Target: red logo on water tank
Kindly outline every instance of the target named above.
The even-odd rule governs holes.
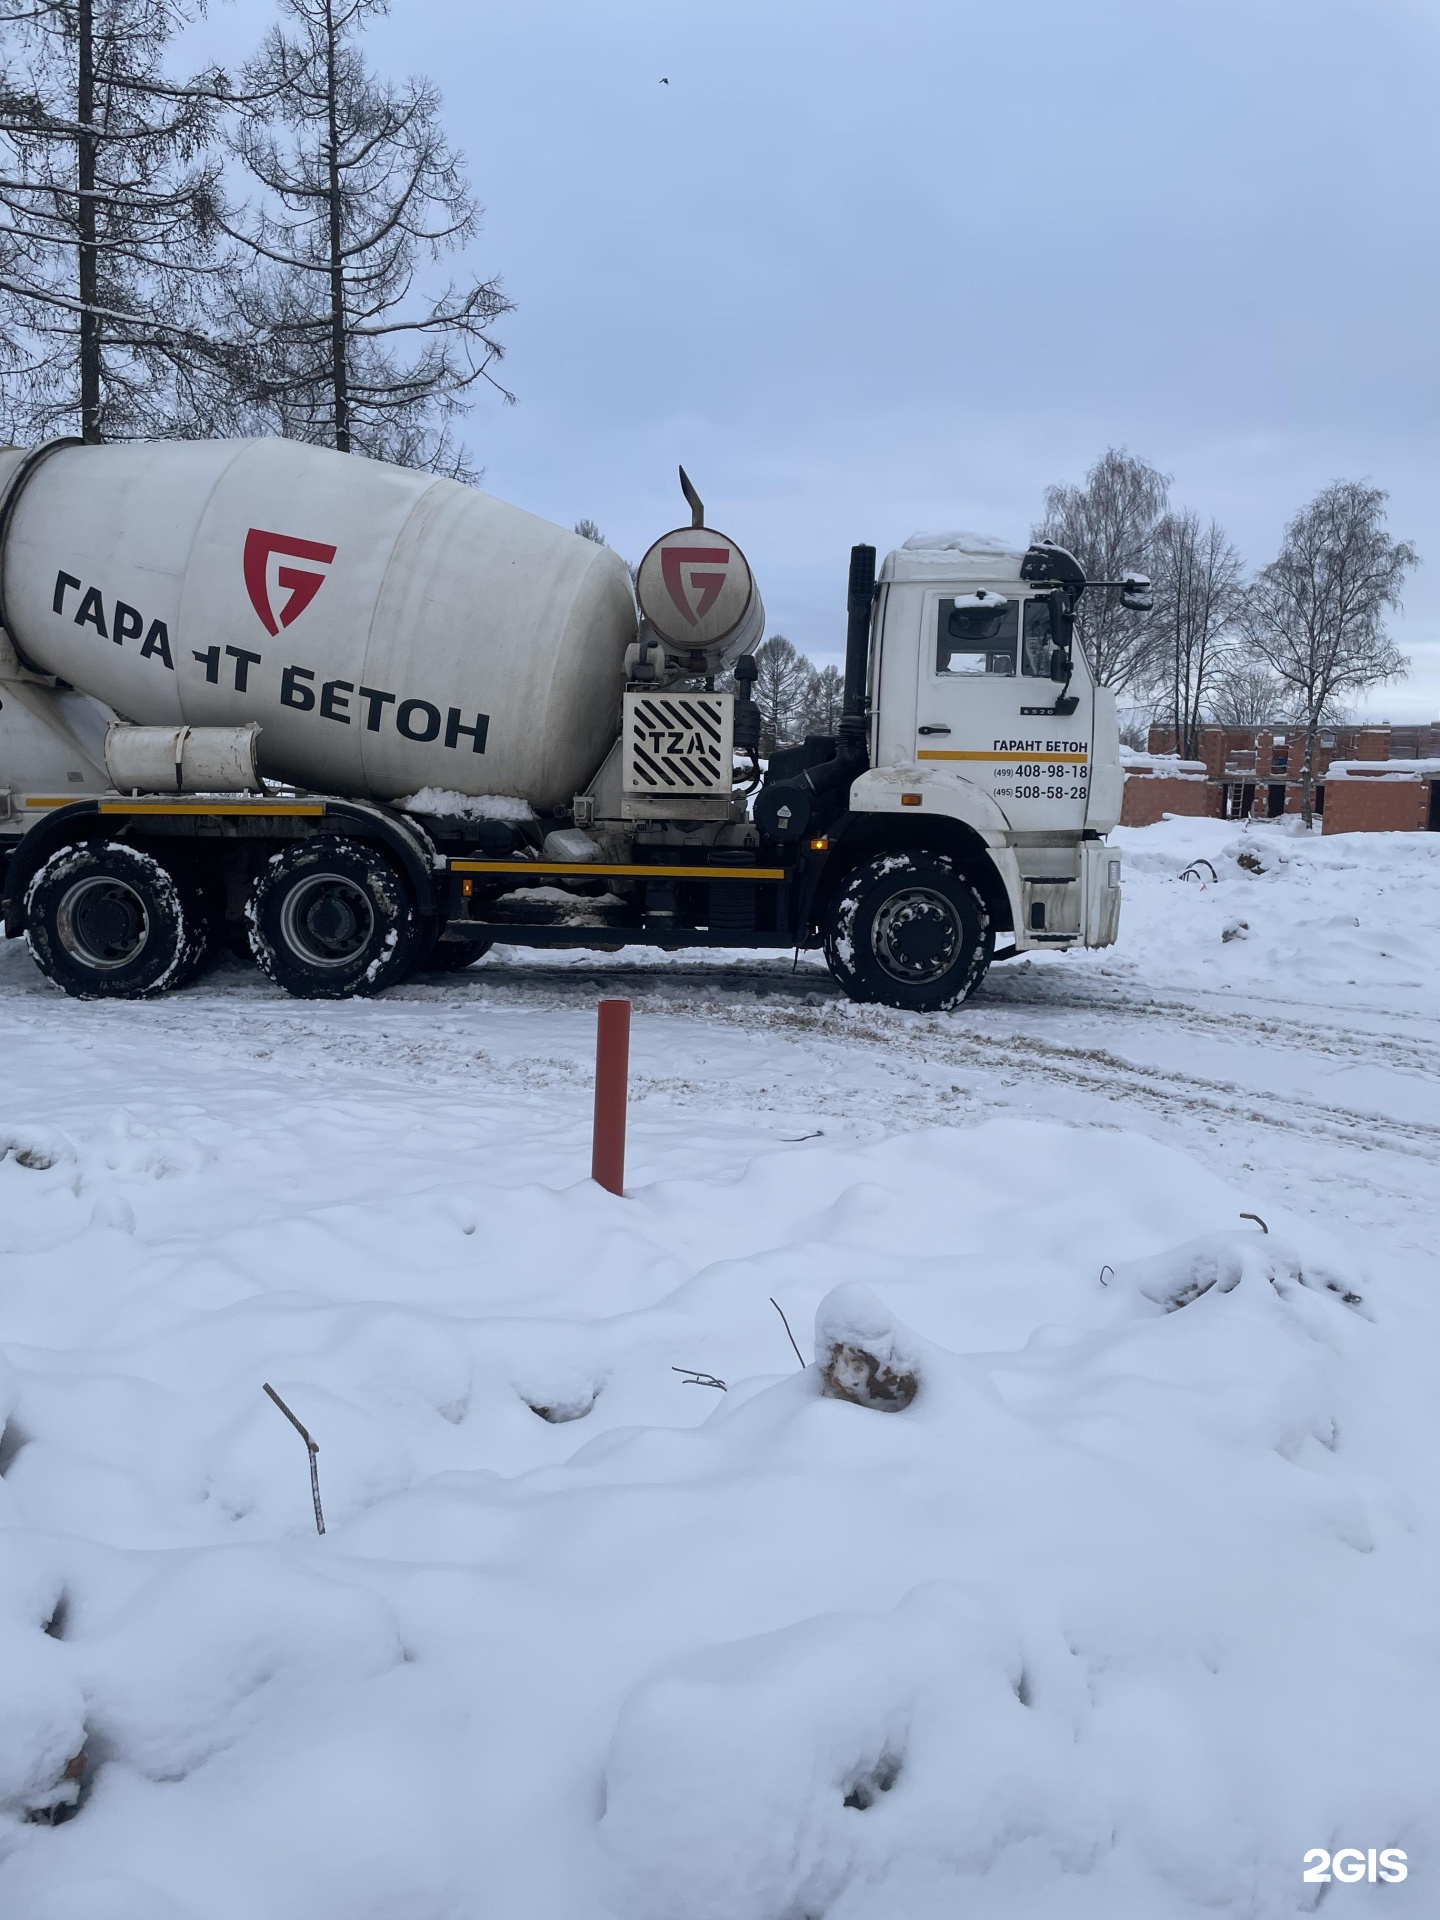
[[[335,546],[251,528],[246,534],[243,564],[245,584],[252,605],[268,632],[275,637],[281,627],[288,627],[309,605],[325,580],[325,570],[335,557]],[[269,559],[273,555],[311,563],[304,567],[280,565],[275,571],[275,583],[287,596],[277,615],[271,596]]]
[[[672,602],[685,620],[693,627],[710,610],[725,583],[731,550],[723,547],[665,547],[661,553],[662,576]],[[716,572],[690,572],[688,588],[698,594],[697,603],[692,607],[682,568],[708,563],[721,569]]]

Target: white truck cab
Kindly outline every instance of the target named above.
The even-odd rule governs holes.
[[[867,548],[852,555],[851,644],[847,667],[847,714],[857,710],[853,690],[865,651],[864,768],[849,781],[847,819],[825,822],[828,848],[876,846],[860,878],[833,897],[825,943],[833,967],[853,993],[917,1007],[952,1005],[973,991],[1003,937],[1005,953],[1111,944],[1117,936],[1121,858],[1104,838],[1118,822],[1123,786],[1114,695],[1096,684],[1073,632],[1075,604],[1088,583],[1073,556],[1043,541],[1021,551],[974,533],[919,534],[889,556],[867,592]],[[774,781],[796,778],[780,756],[757,808],[757,820],[775,819]],[[1118,583],[1124,605],[1143,612],[1148,581],[1136,574]],[[802,816],[806,832],[823,822],[813,809]]]

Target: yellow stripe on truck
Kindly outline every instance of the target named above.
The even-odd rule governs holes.
[[[1065,752],[1013,751],[1008,752],[920,749],[916,756],[920,760],[994,762],[1024,761],[1073,762],[1084,764],[1088,762],[1088,751],[1069,753]]]
[[[324,811],[324,801],[98,801],[95,811],[104,814],[258,814],[263,818],[269,814],[301,814],[310,820],[317,820]],[[82,797],[76,793],[65,793],[56,799],[43,799],[33,794],[25,803],[29,806],[74,806]]]
[[[784,868],[711,866],[672,866],[668,865],[537,862],[512,860],[486,861],[451,859],[450,870],[457,872],[516,875],[521,876],[561,875],[575,877],[595,876],[669,879],[673,878],[748,881],[761,880],[778,881],[787,877]]]
[[[323,816],[325,809],[323,803],[256,801],[249,803],[202,800],[177,802],[142,801],[100,801],[97,810],[102,814],[181,816],[199,815],[313,817]]]

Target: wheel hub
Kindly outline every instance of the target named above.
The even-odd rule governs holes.
[[[329,874],[312,876],[290,890],[281,913],[283,935],[290,948],[312,967],[343,967],[363,952],[374,932],[375,918],[371,903],[363,888],[346,876]]]
[[[963,947],[964,932],[956,906],[946,896],[927,888],[913,888],[897,893],[886,901],[875,918],[873,944],[877,960],[892,977],[910,984],[925,983],[938,979],[954,964]]]
[[[93,876],[79,881],[64,894],[55,916],[58,935],[68,954],[81,965],[100,971],[110,971],[131,963],[145,947],[150,931],[149,918],[141,895],[124,881],[108,876]]]

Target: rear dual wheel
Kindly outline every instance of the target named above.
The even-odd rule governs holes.
[[[181,866],[168,864],[141,848],[120,841],[95,840],[64,846],[51,855],[34,876],[26,893],[27,940],[34,958],[44,974],[74,998],[147,998],[184,984],[200,970],[212,948],[212,926],[198,881]]]
[[[340,998],[377,993],[407,977],[424,951],[424,930],[405,881],[388,859],[364,843],[329,834],[292,843],[269,858],[256,877],[246,909],[251,951],[261,970],[278,986],[297,997]]]
[[[82,998],[146,998],[185,985],[214,953],[218,915],[209,910],[200,879],[179,859],[165,860],[123,841],[93,840],[60,848],[39,868],[26,893],[27,940],[40,969],[69,995]],[[421,923],[404,880],[387,858],[363,844],[332,835],[289,844],[265,863],[252,888],[247,911],[249,949],[263,972],[286,991],[300,997],[338,998],[377,993],[408,976],[426,949]],[[444,941],[429,964],[436,968],[468,964],[483,948],[456,949]]]

